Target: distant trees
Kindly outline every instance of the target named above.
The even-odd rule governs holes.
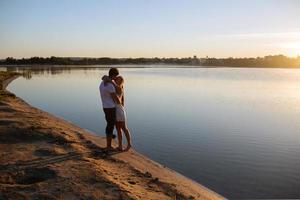
[[[39,57],[33,57],[25,59],[26,58],[19,59],[15,59],[11,57],[8,57],[2,64],[16,65],[21,64],[37,64],[44,65],[42,64],[59,65],[102,65],[125,64],[168,64],[191,65],[199,65],[199,61],[196,57],[196,63],[194,58],[156,58],[158,57],[152,58],[111,58],[107,57],[95,58],[74,58],[52,57],[45,57],[47,58]]]
[[[300,57],[294,58],[287,57],[283,55],[275,55],[273,56],[269,56],[253,58],[212,58],[208,57],[204,58],[191,57],[185,58],[132,58],[111,58],[107,57],[95,58],[78,58],[50,57],[36,57],[17,59],[10,57],[3,61],[0,64],[13,65],[30,65],[34,64],[39,65],[100,65],[132,64],[164,64],[177,65],[200,66],[212,66],[216,67],[220,66],[231,67],[300,67]]]
[[[7,64],[12,64],[16,65],[20,64],[24,65],[29,64],[41,64],[65,65],[73,64],[71,60],[69,58],[53,57],[49,57],[45,58],[41,57],[33,57],[25,59],[26,58],[19,59],[15,59],[11,57],[7,57],[9,58],[6,58],[5,62],[2,63]]]
[[[283,55],[276,55],[272,56],[269,56],[253,58],[227,58],[223,59],[209,58],[204,59],[201,64],[207,66],[218,66],[239,67],[300,67],[300,57],[294,58],[290,58]]]

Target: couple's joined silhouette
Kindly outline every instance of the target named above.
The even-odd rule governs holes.
[[[103,110],[105,115],[106,123],[106,139],[107,145],[106,149],[109,151],[117,150],[122,151],[128,151],[131,147],[131,139],[130,132],[127,126],[126,121],[126,114],[124,106],[124,81],[123,77],[119,75],[119,70],[116,68],[111,68],[108,75],[103,76],[101,83],[99,87],[102,104]],[[118,145],[117,149],[113,148],[112,141],[115,137],[113,133],[115,126],[117,131],[118,137]],[[122,133],[124,133],[127,140],[127,147],[123,150]]]

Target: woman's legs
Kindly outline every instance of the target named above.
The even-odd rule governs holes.
[[[119,150],[123,150],[122,143],[122,131],[124,132],[127,142],[127,146],[125,150],[126,151],[128,151],[131,147],[131,139],[130,132],[125,122],[123,121],[121,122],[116,122],[116,127],[118,135],[118,144],[119,144],[118,148]]]
[[[122,124],[123,126],[122,122],[116,122],[116,126],[118,137],[118,150],[123,150],[122,143]]]
[[[126,151],[128,151],[131,147],[131,137],[130,132],[125,122],[122,122],[122,129],[124,133],[127,140],[127,146],[125,150]]]

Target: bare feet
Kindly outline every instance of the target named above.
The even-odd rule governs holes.
[[[119,147],[121,146],[117,147],[118,152],[119,151],[123,151],[123,147]]]
[[[107,147],[103,150],[106,151],[114,151],[116,149],[112,147]]]
[[[124,151],[128,151],[131,147],[131,143],[130,145],[129,143]]]

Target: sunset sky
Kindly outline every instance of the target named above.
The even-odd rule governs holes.
[[[0,0],[0,58],[11,56],[17,58],[36,56],[93,57],[187,57],[195,55],[199,57],[252,57],[279,54],[295,57],[300,54],[300,0],[253,0],[249,1],[229,0],[104,0]]]

